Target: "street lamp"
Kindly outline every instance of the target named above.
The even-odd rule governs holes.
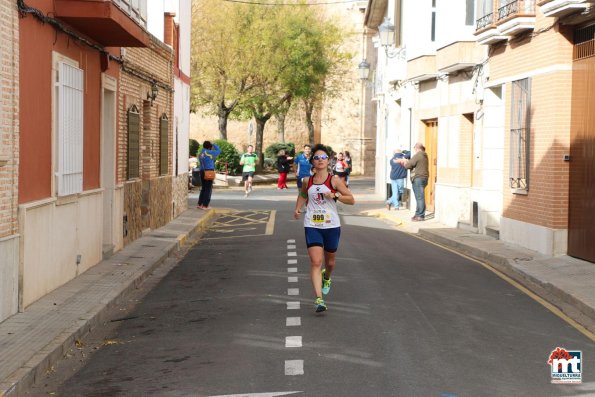
[[[361,80],[364,81],[368,79],[370,70],[370,64],[364,59],[359,63],[358,68],[358,75]]]
[[[388,47],[394,43],[395,35],[395,27],[386,16],[383,22],[378,28],[380,43],[385,49],[386,52],[388,52]]]

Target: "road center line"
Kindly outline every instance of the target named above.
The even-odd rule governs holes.
[[[296,249],[296,245],[287,245],[287,249],[289,250],[290,249]]]
[[[298,281],[298,277],[288,277],[288,282],[291,283],[297,283]]]
[[[286,320],[286,326],[290,327],[291,326],[301,326],[301,317],[287,317]]]
[[[287,302],[287,310],[299,310],[300,308],[300,302],[298,301],[294,301],[292,302]]]
[[[291,244],[296,242],[296,240],[294,239],[288,239],[287,242],[288,244],[292,243]]]
[[[297,273],[298,269],[297,267],[291,267],[293,268],[289,268],[287,269],[288,273]]]
[[[288,264],[297,264],[297,259],[289,259],[287,263]]]
[[[286,360],[285,363],[285,375],[304,375],[303,361],[304,360]]]
[[[294,257],[297,256],[297,252],[289,252],[286,254],[290,257]]]
[[[290,348],[297,348],[302,347],[302,336],[287,336],[286,339],[285,347]]]
[[[287,294],[290,296],[298,296],[299,294],[299,288],[290,288],[287,290]]]

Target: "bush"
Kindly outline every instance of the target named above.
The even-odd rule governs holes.
[[[273,158],[264,158],[264,167],[262,167],[266,170],[271,170],[276,169],[276,163],[277,159],[276,156],[273,160]]]
[[[197,156],[200,145],[199,142],[194,139],[189,139],[189,157],[195,157]]]
[[[280,150],[285,150],[287,155],[293,157],[295,153],[295,144],[291,143],[274,143],[266,148],[264,153],[265,157],[265,167],[266,165],[266,159],[274,159],[276,162],[277,155]]]
[[[221,172],[225,172],[227,162],[227,170],[230,175],[237,175],[241,172],[240,163],[240,155],[234,145],[224,140],[218,139],[214,143],[218,145],[221,150],[221,154],[217,157],[216,170]]]

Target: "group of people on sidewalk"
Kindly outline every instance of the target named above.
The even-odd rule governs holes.
[[[400,207],[401,201],[404,190],[405,182],[407,175],[407,169],[411,170],[410,175],[413,190],[416,200],[416,211],[411,221],[424,221],[426,209],[425,202],[425,189],[428,184],[429,174],[429,162],[423,143],[417,142],[414,147],[415,154],[411,157],[409,151],[400,149],[396,149],[390,161],[391,170],[390,175],[392,194],[386,204],[387,208],[390,212],[392,206],[397,211]]]

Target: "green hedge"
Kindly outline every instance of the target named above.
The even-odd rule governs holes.
[[[225,172],[227,162],[227,170],[230,175],[238,175],[241,173],[240,160],[240,154],[234,145],[225,140],[219,139],[213,142],[218,145],[221,150],[221,154],[217,157],[216,170],[221,172]]]
[[[265,158],[274,159],[276,162],[278,152],[283,149],[287,155],[293,157],[295,153],[295,144],[291,143],[274,143],[266,148],[264,152]]]

